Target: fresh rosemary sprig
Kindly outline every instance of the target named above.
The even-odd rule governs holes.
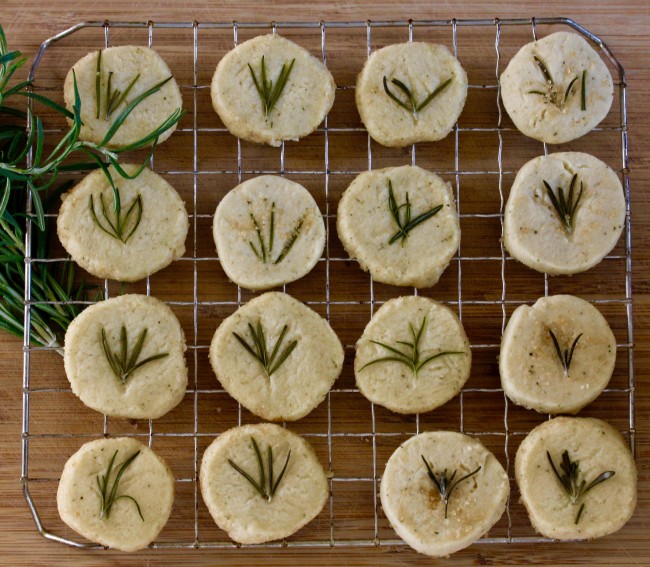
[[[558,471],[549,452],[546,452],[548,461],[555,475],[569,497],[572,505],[576,505],[592,489],[599,484],[607,480],[615,475],[615,471],[604,471],[589,483],[582,477],[579,466],[579,461],[572,461],[567,450],[562,453],[562,461],[560,466],[562,473]],[[575,518],[575,524],[578,524],[586,504],[582,502]]]
[[[275,202],[272,202],[268,238],[268,245],[265,241],[260,224],[252,212],[249,213],[255,229],[259,246],[259,250],[256,246],[253,241],[249,241],[249,244],[256,257],[263,263],[279,264],[287,256],[300,234],[304,221],[304,217],[300,218],[280,252],[274,261],[272,255],[275,238]]]
[[[387,78],[385,75],[383,78],[383,86],[386,94],[397,104],[401,107],[412,113],[413,117],[417,120],[419,112],[429,105],[440,93],[446,89],[451,82],[452,78],[447,79],[426,96],[418,103],[410,88],[406,86],[403,82],[395,78],[391,79],[391,83],[400,89],[407,97],[406,102],[402,100],[389,89]]]
[[[126,470],[139,455],[141,451],[138,451],[125,460],[120,467],[115,477],[111,486],[109,488],[109,481],[118,450],[115,450],[109,462],[107,470],[105,474],[101,476],[97,475],[96,480],[100,495],[100,519],[108,519],[113,506],[119,499],[128,499],[134,503],[140,517],[143,522],[145,521],[140,508],[139,504],[136,499],[131,496],[123,494],[117,495],[119,484],[123,475]]]
[[[79,140],[82,125],[81,101],[75,77],[73,73],[74,101],[72,112],[46,97],[31,91],[32,83],[25,80],[9,86],[11,80],[27,60],[17,51],[9,50],[4,32],[0,25],[0,117],[9,118],[0,123],[0,273],[0,328],[19,337],[24,336],[25,240],[27,224],[31,222],[34,226],[31,259],[47,259],[48,227],[46,212],[69,184],[53,189],[60,173],[68,171],[81,171],[101,168],[114,188],[114,183],[106,162],[111,164],[121,178],[136,178],[148,162],[160,137],[180,120],[184,113],[179,107],[157,127],[133,143],[112,149],[106,147],[136,106],[156,91],[155,87],[128,104],[116,117],[100,144]],[[74,283],[74,266],[72,262],[65,262],[60,270],[53,264],[32,261],[31,266],[31,298],[29,339],[31,344],[54,348],[62,355],[60,338],[76,315],[85,307],[77,302],[89,299],[87,285]],[[20,97],[30,99],[46,106],[73,123],[57,144],[46,143],[43,122],[29,108],[27,113],[6,104]],[[121,153],[140,149],[151,146],[149,155],[134,174],[130,175],[117,163]],[[86,161],[72,163],[72,158],[81,153]],[[31,213],[26,215],[27,199],[31,199]],[[32,126],[28,131],[23,124],[28,117]],[[54,144],[54,149],[47,154],[44,148]],[[12,117],[21,120],[21,124],[11,122]],[[27,157],[31,154],[31,165],[27,167]],[[102,299],[99,292],[93,300]]]
[[[242,347],[257,360],[264,369],[269,378],[277,371],[286,360],[298,344],[297,340],[290,342],[281,352],[281,347],[288,328],[287,324],[284,326],[271,352],[268,351],[266,338],[260,321],[258,320],[255,327],[250,323],[248,323],[248,329],[252,339],[252,345],[250,345],[243,337],[234,331],[233,334]]]
[[[562,350],[556,337],[552,330],[549,329],[549,333],[553,342],[555,349],[557,355],[563,368],[565,378],[568,377],[571,363],[573,358],[574,352],[578,342],[583,335],[581,332],[575,339],[569,349]]]
[[[534,54],[533,59],[542,73],[545,83],[546,91],[534,89],[528,91],[528,94],[535,94],[541,96],[561,110],[564,108],[571,93],[574,85],[579,80],[579,75],[576,75],[569,83],[563,94],[558,84],[556,85],[548,69],[542,60]],[[581,93],[581,110],[586,112],[586,69],[582,71]]]
[[[449,501],[453,492],[458,486],[462,482],[469,479],[480,471],[482,467],[480,466],[473,471],[465,475],[454,482],[457,470],[454,470],[450,477],[448,477],[446,468],[440,475],[433,472],[432,467],[423,455],[420,455],[427,469],[427,474],[432,481],[445,505],[445,520],[448,516],[448,507]]]
[[[405,203],[398,205],[395,197],[391,179],[388,179],[388,186],[389,190],[388,205],[390,213],[398,227],[397,231],[389,240],[389,245],[391,245],[400,239],[402,247],[411,230],[435,215],[442,209],[443,205],[438,205],[412,219],[410,198],[407,191]],[[404,214],[403,219],[400,211],[404,207]]]
[[[126,244],[129,239],[139,226],[143,211],[142,198],[139,193],[123,216],[122,213],[121,198],[117,188],[114,193],[114,208],[113,206],[114,221],[110,219],[102,193],[99,194],[100,206],[101,214],[106,222],[107,226],[104,226],[98,217],[95,208],[94,199],[92,193],[89,197],[89,208],[94,221],[100,229],[112,237]]]
[[[445,351],[427,357],[422,360],[419,345],[424,330],[426,326],[427,320],[425,315],[417,332],[410,322],[409,326],[412,338],[412,342],[404,341],[396,341],[396,343],[410,348],[410,353],[405,353],[397,348],[381,342],[373,340],[371,342],[380,346],[393,354],[388,356],[377,358],[367,363],[360,368],[359,373],[369,366],[382,362],[397,362],[409,367],[413,372],[415,377],[418,378],[418,373],[425,365],[442,356],[464,354],[462,351]]]
[[[138,362],[148,330],[145,328],[140,334],[130,356],[128,354],[128,338],[125,326],[122,325],[120,335],[120,348],[118,352],[113,352],[109,344],[105,329],[101,329],[101,342],[104,354],[115,376],[123,385],[134,372],[148,363],[167,357],[170,354],[166,352],[150,356]]]
[[[568,234],[572,233],[574,225],[574,218],[584,189],[582,180],[580,183],[580,190],[574,202],[574,190],[577,180],[577,172],[572,178],[566,199],[563,187],[558,187],[557,197],[548,182],[543,180],[546,191],[560,221]]]
[[[291,450],[289,450],[282,469],[277,479],[274,479],[274,467],[273,450],[270,444],[267,449],[268,477],[265,472],[264,465],[260,449],[254,437],[251,437],[252,446],[254,450],[258,466],[258,472],[259,480],[255,480],[250,474],[245,471],[230,459],[227,460],[230,466],[245,478],[255,489],[259,493],[261,497],[270,502],[275,494],[280,483],[286,471],[291,455]]]
[[[262,56],[260,67],[260,78],[258,79],[250,63],[248,63],[249,71],[262,104],[262,109],[266,118],[267,118],[281,95],[294,66],[295,62],[295,58],[288,64],[284,62],[275,82],[275,87],[273,81],[267,79],[267,74],[265,60],[265,56]]]

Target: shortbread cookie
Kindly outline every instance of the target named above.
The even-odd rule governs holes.
[[[67,75],[64,84],[64,98],[67,109],[72,112],[75,101],[74,81],[75,77],[80,98],[82,126],[79,135],[80,139],[95,143],[101,143],[116,119],[135,99],[168,79],[159,90],[142,100],[133,110],[106,145],[111,148],[128,145],[141,139],[160,126],[175,112],[182,107],[181,93],[165,61],[152,49],[142,46],[118,46],[90,53],[75,63]],[[158,138],[158,144],[167,139],[177,127],[173,125]],[[100,77],[98,94],[97,85],[98,72]]]
[[[295,182],[277,176],[265,175],[248,180],[231,190],[219,203],[214,218],[213,233],[221,265],[230,279],[238,285],[250,289],[266,289],[288,283],[304,276],[313,268],[322,254],[325,243],[325,228],[322,216],[315,201],[307,189]]]
[[[471,366],[471,352],[469,343],[461,322],[453,311],[437,302],[421,296],[407,296],[389,300],[379,308],[366,327],[362,336],[357,342],[354,366],[357,386],[362,394],[371,401],[399,413],[415,413],[429,411],[442,405],[458,393],[469,377]]]
[[[222,322],[215,334],[210,347],[210,361],[219,381],[229,394],[254,414],[271,421],[290,421],[299,419],[306,415],[322,401],[342,370],[344,351],[338,338],[325,319],[299,301],[284,293],[269,292],[253,299]]]
[[[402,166],[365,172],[356,177],[345,192],[338,205],[337,229],[340,240],[350,256],[358,261],[362,269],[369,272],[376,281],[388,284],[403,286],[430,287],[437,282],[458,248],[460,240],[460,227],[451,188],[447,183],[435,174],[415,166]]]
[[[111,166],[110,171],[119,195],[120,210],[117,214],[114,207],[114,192],[108,180],[101,170],[94,171],[62,197],[63,201],[57,220],[57,233],[65,249],[78,264],[90,273],[98,277],[130,282],[144,278],[165,267],[185,253],[185,241],[188,229],[188,215],[183,202],[175,189],[161,177],[146,168],[134,179],[121,178]],[[138,166],[122,164],[123,168],[130,176],[137,171]]]
[[[402,444],[390,457],[381,480],[380,496],[383,509],[396,533],[418,552],[433,556],[445,556],[467,547],[487,533],[503,514],[509,494],[509,483],[507,474],[495,456],[477,440],[460,433],[448,431],[438,431],[419,434]]]
[[[387,46],[372,53],[358,77],[355,94],[357,107],[363,122],[372,138],[384,146],[399,147],[422,141],[437,141],[447,136],[456,122],[465,104],[468,86],[467,76],[459,62],[445,46],[422,42],[411,42]]]
[[[262,543],[290,536],[316,517],[322,509],[329,495],[328,483],[323,469],[309,443],[299,436],[277,425],[267,423],[233,428],[223,433],[208,447],[203,456],[200,472],[200,485],[203,498],[215,522],[235,541],[244,544]]]
[[[187,371],[184,354],[186,349],[184,335],[178,320],[170,308],[157,299],[143,295],[128,294],[100,302],[89,307],[74,319],[66,332],[64,362],[65,370],[73,392],[89,407],[110,416],[138,419],[154,419],[162,416],[180,403],[185,394],[187,383]]]
[[[521,500],[527,510],[533,527],[544,536],[562,540],[598,538],[617,531],[632,517],[636,504],[637,472],[633,457],[621,434],[606,422],[592,418],[557,417],[538,426],[524,439],[517,452],[515,466],[516,479],[521,493]],[[574,498],[570,492],[570,487],[575,487]],[[573,472],[567,475],[567,469]]]
[[[86,443],[67,461],[61,475],[57,493],[57,507],[62,520],[71,528],[89,540],[111,548],[129,552],[143,549],[155,539],[166,523],[170,515],[174,497],[174,476],[164,461],[150,449],[133,438],[112,438],[96,440]]]
[[[608,384],[614,369],[616,357],[616,340],[607,322],[598,309],[585,300],[569,295],[557,295],[540,298],[533,306],[521,305],[513,312],[503,335],[499,358],[499,366],[502,387],[507,396],[516,403],[543,413],[575,413],[595,399]]]
[[[517,174],[506,205],[504,217],[504,244],[512,256],[532,269],[551,274],[571,274],[584,271],[599,263],[614,247],[619,239],[625,223],[625,199],[621,183],[616,173],[603,162],[588,154],[576,152],[561,152],[535,158],[524,165]]]
[[[239,45],[224,56],[218,64],[212,81],[211,92],[213,107],[231,134],[249,141],[278,146],[285,140],[297,140],[313,132],[323,120],[333,104],[336,86],[333,77],[324,64],[306,50],[288,39],[275,34],[256,37]]]
[[[557,32],[523,46],[512,59],[500,77],[501,95],[506,111],[516,126],[523,134],[550,144],[564,143],[580,137],[589,132],[603,120],[609,111],[613,98],[613,81],[607,66],[587,41],[577,34],[568,32]]]

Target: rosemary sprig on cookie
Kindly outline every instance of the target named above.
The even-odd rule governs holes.
[[[574,218],[580,201],[582,196],[584,187],[582,181],[580,183],[580,190],[574,201],[574,191],[577,180],[577,172],[572,178],[568,192],[566,196],[563,187],[557,187],[557,197],[547,180],[542,180],[549,198],[560,221],[568,234],[572,233],[574,226]]]
[[[274,477],[274,465],[273,450],[270,444],[267,448],[267,457],[268,475],[266,474],[263,460],[260,449],[254,437],[251,437],[252,446],[254,451],[258,467],[258,480],[255,479],[232,460],[228,459],[230,466],[246,479],[264,499],[270,502],[275,494],[279,485],[285,474],[291,455],[291,450],[288,451],[284,464],[280,473],[276,480]]]
[[[556,84],[544,62],[534,54],[533,58],[544,79],[546,91],[535,89],[529,90],[527,94],[535,94],[541,96],[561,110],[564,108],[571,93],[575,83],[579,80],[580,76],[576,75],[569,83],[563,94],[560,86]],[[581,91],[581,110],[586,112],[586,69],[582,71]]]
[[[168,356],[170,354],[166,352],[153,355],[143,360],[139,360],[148,331],[146,328],[141,332],[130,356],[128,354],[128,337],[125,325],[122,325],[120,333],[120,344],[119,351],[113,352],[108,340],[106,332],[103,327],[101,331],[101,344],[106,358],[115,376],[124,384],[134,372],[145,365]]]
[[[425,97],[418,103],[411,89],[403,82],[395,78],[391,79],[391,83],[404,93],[406,99],[402,100],[390,90],[388,83],[387,76],[383,76],[383,85],[385,93],[397,104],[411,113],[417,121],[418,113],[428,106],[434,99],[448,87],[452,80],[452,77],[443,82]]]
[[[248,63],[249,71],[262,104],[262,109],[266,118],[267,118],[280,97],[286,85],[295,63],[295,58],[288,64],[284,62],[275,82],[267,79],[267,73],[265,60],[265,56],[262,56],[260,66],[260,78],[258,79],[250,63]]]
[[[138,227],[142,217],[143,208],[141,195],[139,193],[123,215],[119,190],[115,189],[113,210],[114,220],[112,220],[107,210],[102,193],[99,194],[100,207],[100,211],[105,223],[101,222],[95,209],[94,199],[92,193],[89,197],[89,207],[93,220],[99,228],[110,236],[126,244]]]
[[[581,504],[575,517],[574,524],[578,524],[585,508],[585,503],[581,501],[587,493],[599,484],[609,479],[615,475],[615,471],[605,471],[588,483],[580,471],[579,461],[572,461],[567,450],[562,453],[562,461],[560,465],[562,472],[558,471],[549,452],[546,452],[548,461],[555,475],[563,488],[569,497],[572,505]]]
[[[128,499],[134,503],[140,517],[143,522],[145,521],[140,508],[139,504],[136,499],[129,495],[124,494],[117,495],[119,484],[125,471],[139,455],[141,451],[138,451],[125,460],[120,467],[110,487],[109,482],[113,467],[118,451],[117,449],[110,459],[106,473],[100,476],[96,475],[96,480],[100,495],[100,519],[108,519],[113,506],[119,499]]]
[[[475,475],[481,470],[481,465],[473,471],[465,475],[454,482],[454,479],[457,473],[456,469],[449,477],[446,468],[441,474],[436,474],[427,460],[422,454],[421,457],[427,469],[427,474],[432,481],[440,496],[445,505],[445,520],[448,516],[448,505],[452,494],[459,484]]]
[[[293,351],[298,344],[298,340],[293,340],[282,350],[282,344],[288,329],[287,325],[284,326],[274,346],[271,351],[268,350],[266,337],[260,321],[258,320],[255,326],[248,322],[248,328],[252,341],[251,346],[239,333],[232,332],[236,339],[243,348],[260,363],[268,377],[271,377],[282,365]]]
[[[412,219],[411,205],[408,192],[405,194],[406,199],[405,203],[398,205],[395,197],[391,179],[388,182],[389,193],[388,202],[388,207],[391,215],[398,228],[397,232],[389,239],[389,246],[400,240],[403,246],[410,232],[419,225],[437,214],[442,209],[443,205],[438,205]],[[404,208],[404,215],[400,212]]]
[[[424,317],[420,326],[416,332],[412,323],[408,323],[412,339],[411,341],[396,341],[397,344],[407,347],[410,352],[405,352],[396,347],[374,340],[369,341],[378,345],[391,353],[387,356],[377,358],[363,365],[359,370],[359,372],[372,365],[383,362],[398,362],[410,368],[417,379],[418,373],[425,365],[442,356],[464,354],[462,351],[446,351],[437,353],[422,359],[419,344],[427,323],[427,318]]]
[[[555,351],[563,368],[565,378],[568,377],[570,367],[577,344],[580,339],[583,335],[583,333],[579,334],[572,343],[571,347],[562,351],[558,341],[553,331],[549,329],[549,333],[554,345]]]
[[[304,221],[304,216],[299,220],[289,236],[282,249],[274,260],[272,256],[275,239],[275,202],[273,202],[271,208],[268,238],[268,243],[264,238],[260,224],[252,212],[249,213],[257,236],[259,249],[253,241],[249,241],[250,247],[260,262],[265,263],[277,264],[281,263],[290,251],[301,232]]]

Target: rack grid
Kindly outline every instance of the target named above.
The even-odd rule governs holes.
[[[374,282],[345,257],[335,235],[336,187],[362,170],[354,159],[337,151],[339,136],[348,136],[364,149],[366,170],[391,160],[414,164],[422,162],[453,184],[461,223],[476,223],[463,230],[463,242],[446,273],[442,302],[477,322],[477,334],[483,339],[485,318],[468,312],[490,308],[502,334],[511,309],[552,292],[560,280],[544,275],[540,294],[529,291],[541,275],[520,269],[499,240],[496,250],[478,250],[466,234],[481,236],[480,223],[489,223],[502,236],[507,179],[517,171],[505,163],[510,150],[506,138],[517,133],[502,109],[499,84],[504,28],[529,29],[535,39],[540,28],[559,26],[577,31],[593,43],[618,75],[618,119],[594,129],[602,136],[604,152],[617,146],[627,207],[623,242],[603,261],[622,268],[620,278],[615,268],[598,272],[593,277],[603,279],[582,296],[603,309],[612,308],[619,359],[624,361],[604,394],[614,396],[627,414],[618,426],[635,450],[634,329],[631,278],[630,185],[629,181],[625,70],[602,40],[572,20],[560,18],[501,19],[435,20],[316,22],[120,22],[98,21],[80,23],[43,42],[28,76],[33,81],[45,55],[57,44],[85,29],[101,35],[94,48],[110,46],[112,30],[144,30],[150,48],[158,34],[183,29],[191,36],[192,64],[190,85],[181,83],[182,92],[190,92],[191,126],[183,123],[165,146],[173,147],[181,135],[191,136],[191,168],[157,167],[160,147],[150,167],[171,180],[191,177],[187,193],[191,228],[187,252],[177,266],[191,265],[192,288],[180,298],[164,299],[174,310],[189,313],[183,320],[188,344],[188,367],[193,378],[187,392],[188,401],[175,413],[182,424],[184,414],[191,413],[185,428],[173,422],[173,432],[150,419],[141,432],[137,423],[124,433],[125,425],[104,416],[98,428],[78,431],[67,423],[61,433],[52,427],[54,404],[65,399],[76,416],[92,414],[78,403],[69,388],[34,385],[34,374],[44,368],[39,358],[56,349],[29,345],[32,265],[38,262],[70,262],[65,256],[44,260],[32,258],[32,226],[28,223],[26,234],[26,271],[21,484],[39,534],[48,539],[76,547],[102,548],[81,540],[63,525],[53,511],[58,469],[41,474],[31,463],[69,445],[71,453],[88,439],[126,434],[141,438],[156,449],[166,439],[189,441],[190,470],[176,475],[177,487],[189,486],[177,500],[172,516],[185,507],[188,525],[167,527],[152,548],[229,548],[236,545],[211,524],[198,493],[198,470],[202,450],[220,431],[205,431],[201,425],[207,419],[203,404],[215,395],[223,401],[226,391],[207,385],[202,378],[209,344],[201,331],[244,303],[251,294],[231,283],[232,299],[204,300],[201,290],[204,266],[219,263],[216,256],[202,253],[205,239],[211,236],[201,229],[213,215],[203,212],[211,201],[203,190],[203,179],[215,178],[225,183],[260,174],[288,175],[319,184],[317,199],[326,223],[326,248],[317,266],[318,278],[305,278],[311,288],[302,300],[331,321],[337,316],[346,337],[361,323],[362,327],[387,297],[407,293],[437,296],[438,285],[430,290],[388,288]],[[349,42],[371,55],[376,35],[390,30],[390,42],[426,39],[443,30],[451,30],[451,49],[468,71],[470,90],[492,98],[492,111],[496,107],[496,124],[465,126],[462,115],[448,138],[453,148],[447,168],[429,166],[438,145],[414,144],[407,153],[398,150],[388,156],[355,120],[333,125],[331,114],[309,139],[321,139],[319,148],[321,168],[287,168],[287,153],[305,142],[283,144],[279,149],[279,168],[269,167],[262,150],[231,136],[223,126],[207,127],[199,124],[200,97],[210,86],[200,66],[200,34],[231,33],[230,48],[239,43],[242,33],[299,33],[320,37],[320,56],[325,64]],[[504,395],[494,370],[500,340],[476,340],[470,329],[471,349],[480,362],[478,386],[474,377],[440,418],[424,415],[396,416],[364,400],[355,385],[349,364],[318,410],[291,426],[313,443],[331,473],[329,502],[316,521],[293,537],[261,547],[316,547],[405,545],[388,526],[377,496],[383,460],[404,439],[436,425],[479,436],[503,462],[512,480],[513,446],[534,426],[527,411],[512,405]],[[473,66],[466,66],[459,51],[460,28],[482,31],[493,46],[495,60],[492,82],[473,83]],[[534,534],[523,511],[511,495],[503,520],[478,543],[533,543],[553,541]],[[496,168],[469,169],[461,166],[465,136],[487,136],[495,140]],[[489,197],[498,204],[498,211],[473,211],[474,190],[464,189],[473,179],[490,179],[498,191]],[[209,137],[220,151],[236,145],[236,167],[203,167],[202,148]],[[339,474],[343,458],[356,451],[356,447],[339,446],[339,442],[367,444],[369,467]],[[478,280],[475,266],[496,267],[495,287],[484,294],[468,293]],[[475,402],[488,403],[502,408],[485,416],[486,428],[477,427],[472,413]],[[231,400],[227,426],[257,421]],[[146,278],[142,292],[155,295],[160,279],[175,283],[173,270]],[[348,420],[342,428],[340,417],[359,410],[370,414],[367,428]],[[549,151],[548,146],[520,137],[529,150],[528,159]],[[352,274],[352,289],[335,293],[334,286]],[[590,415],[607,419],[610,403],[590,410]],[[355,89],[349,81],[337,88],[337,98]],[[105,298],[115,293],[109,281],[102,281]],[[347,361],[353,358],[354,346],[344,339]],[[349,506],[364,506],[363,515],[352,516]],[[328,32],[337,34],[338,41],[328,43]],[[79,51],[68,66],[85,53]],[[294,292],[291,284],[282,291]]]

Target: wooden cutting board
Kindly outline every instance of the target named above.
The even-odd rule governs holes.
[[[647,94],[650,90],[650,71],[647,54],[650,43],[647,32],[650,16],[648,2],[545,2],[466,2],[461,6],[455,4],[372,2],[301,3],[297,2],[164,2],[136,3],[123,1],[71,3],[60,0],[50,0],[47,5],[7,0],[0,5],[0,19],[12,48],[33,56],[43,40],[79,21],[88,20],[218,21],[325,20],[485,18],[494,17],[564,16],[572,18],[605,40],[627,70],[632,198],[633,252],[636,338],[637,411],[637,463],[640,471],[638,511],[628,525],[618,533],[598,541],[574,544],[500,545],[476,545],[454,555],[451,560],[458,564],[517,564],[528,563],[579,564],[617,563],[622,565],[650,563],[650,545],[647,534],[650,515],[650,457],[648,420],[650,416],[650,401],[645,378],[650,370],[648,333],[650,309],[648,298],[648,224],[650,220],[650,203],[645,191],[650,181],[650,124],[646,116]],[[432,564],[432,560],[403,547],[312,549],[147,550],[133,555],[77,550],[44,540],[38,535],[20,490],[20,450],[22,342],[1,334],[0,355],[5,370],[0,388],[0,438],[2,442],[0,456],[0,563],[15,565],[48,565],[113,563],[118,564],[174,564],[191,561],[197,564],[256,564],[264,562],[271,565]],[[42,511],[47,516],[56,515],[55,504],[52,500]],[[481,275],[466,274],[470,285],[478,285]],[[470,147],[468,154],[482,160],[478,146],[475,154]],[[60,461],[60,455],[52,455],[53,460]]]

